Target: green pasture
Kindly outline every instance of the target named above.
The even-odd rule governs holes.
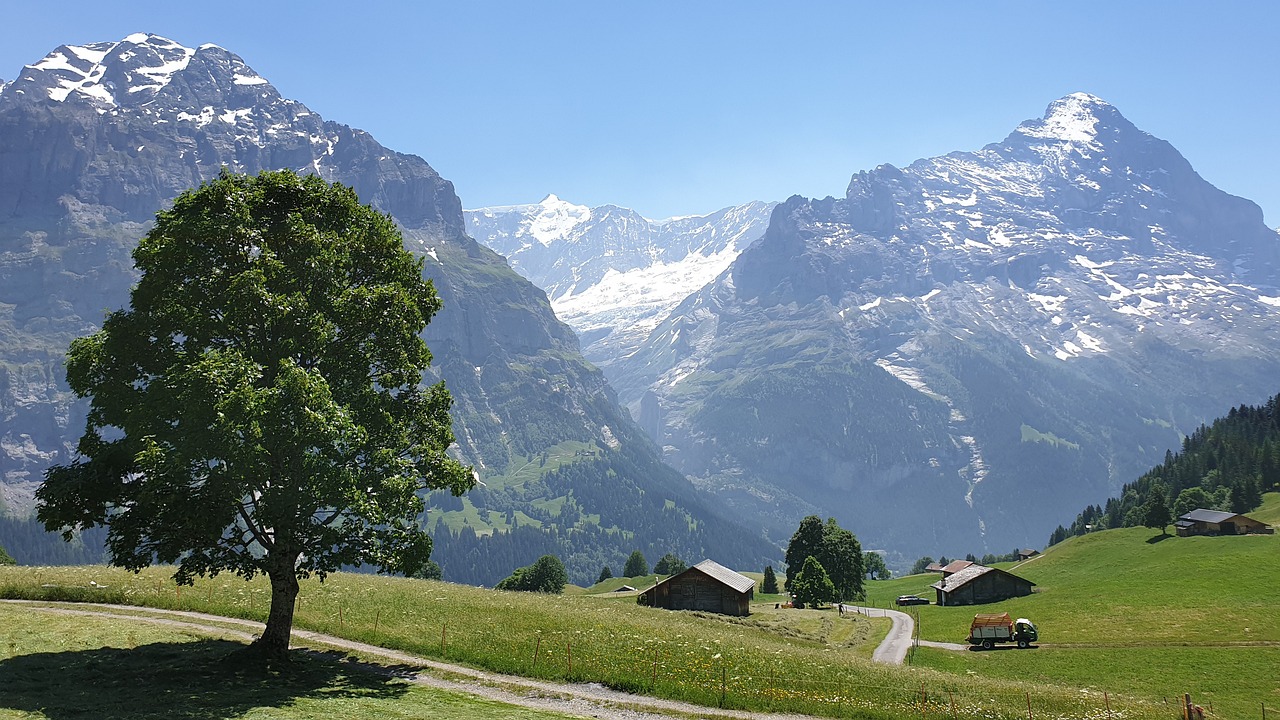
[[[0,603],[0,718],[129,718],[163,720],[175,718],[208,718],[365,720],[369,718],[409,718],[425,720],[506,720],[566,717],[419,686],[352,667],[322,655],[302,656],[265,676],[241,671],[224,660],[240,643],[213,635],[147,623],[94,617],[54,615]]]
[[[1101,712],[1101,706],[1074,690],[1035,682],[878,665],[867,658],[884,633],[885,620],[839,615],[833,610],[775,611],[772,604],[759,604],[757,614],[745,619],[645,608],[626,601],[608,602],[598,598],[501,592],[439,582],[339,573],[324,581],[304,581],[297,612],[297,626],[421,655],[512,674],[555,680],[602,683],[614,688],[710,705],[762,711],[775,710],[843,717],[890,718],[955,710],[958,717],[1025,718],[1027,698],[1043,717],[1078,717]],[[161,567],[138,574],[102,567],[50,568],[0,567],[0,596],[50,600],[97,601],[199,611],[262,620],[270,600],[267,583],[222,575],[179,590]],[[1128,697],[1113,702],[1129,718],[1164,717],[1151,699]]]
[[[1280,563],[1280,536],[1188,537],[1165,536],[1147,527],[1098,532],[1069,540],[1024,563],[1001,566],[1037,584],[1033,595],[990,605],[962,607],[917,606],[910,611],[918,616],[920,638],[963,643],[974,612],[1007,612],[1032,619],[1040,630],[1041,648],[1031,651],[956,653],[922,648],[913,655],[914,664],[954,673],[1022,679],[1076,688],[1081,692],[1126,692],[1160,700],[1187,692],[1230,717],[1261,717],[1263,703],[1280,718],[1280,601],[1274,594]],[[933,600],[936,573],[870,583],[869,601],[882,608],[899,594],[920,594]],[[1261,510],[1247,514],[1268,523],[1280,522],[1280,494],[1269,493]]]

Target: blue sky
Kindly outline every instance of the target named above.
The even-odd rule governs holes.
[[[624,204],[654,218],[706,212],[745,200],[842,194],[851,174],[886,162],[904,166],[913,160],[999,141],[1024,119],[1040,116],[1049,102],[1073,91],[1091,92],[1114,104],[1139,127],[1174,144],[1211,183],[1261,204],[1269,226],[1280,225],[1280,3],[1264,2],[853,2],[380,2],[167,2],[93,3],[64,0],[53,4],[27,3],[6,9],[0,28],[0,78],[9,80],[58,45],[117,40],[137,31],[159,33],[191,47],[212,41],[235,52],[287,96],[301,101],[326,118],[364,129],[395,150],[420,155],[454,183],[466,207],[535,202],[551,191],[578,204]]]

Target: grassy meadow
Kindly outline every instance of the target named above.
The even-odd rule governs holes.
[[[956,717],[1025,718],[1029,697],[1037,717],[1104,717],[1101,698],[1037,682],[871,664],[868,653],[884,634],[885,620],[838,616],[833,610],[775,611],[772,603],[762,603],[752,618],[738,619],[692,613],[675,613],[592,597],[507,593],[439,582],[336,573],[323,582],[305,581],[296,614],[299,627],[500,672],[547,679],[603,683],[611,687],[714,706],[809,713],[836,717],[897,718],[922,713],[954,712]],[[103,567],[52,568],[0,567],[0,597],[107,602],[199,611],[262,620],[270,597],[266,583],[223,575],[199,581],[194,588],[176,588],[163,567],[137,574]],[[1112,708],[1129,718],[1167,717],[1147,698],[1114,699]]]
[[[1072,538],[1028,562],[1001,566],[1036,583],[1034,595],[979,607],[917,606],[921,639],[963,642],[974,612],[1002,612],[1030,618],[1038,625],[1042,647],[1032,652],[954,653],[920,647],[911,659],[915,665],[955,673],[1033,680],[1093,691],[1123,691],[1162,700],[1188,692],[1202,705],[1211,705],[1224,717],[1261,718],[1263,705],[1280,718],[1280,600],[1275,595],[1277,573],[1280,569],[1280,536],[1190,537],[1163,536],[1149,528],[1128,528]],[[899,594],[936,595],[929,586],[940,576],[929,574],[871,583],[870,601],[882,607]],[[1270,492],[1262,509],[1248,515],[1269,523],[1280,522],[1280,494]]]
[[[264,676],[238,671],[223,659],[241,644],[236,640],[153,624],[121,622],[115,619],[35,613],[23,607],[0,604],[0,718],[127,718],[165,720],[176,718],[215,718],[364,720],[368,718],[413,718],[421,720],[484,720],[549,719],[565,717],[421,686],[370,673],[326,657],[305,656]]]
[[[637,607],[633,594],[611,595],[612,586],[651,579],[614,579],[576,595],[552,596],[501,592],[447,583],[342,573],[302,583],[296,626],[494,671],[545,679],[603,683],[614,688],[704,704],[760,711],[790,711],[837,717],[890,718],[934,714],[978,718],[1177,718],[1174,699],[1186,691],[1220,717],[1260,717],[1263,706],[1280,717],[1280,603],[1272,595],[1280,537],[1176,538],[1141,527],[1076,537],[1025,563],[1008,568],[1038,584],[1032,596],[979,607],[915,607],[922,639],[962,642],[974,611],[1005,611],[1034,619],[1041,631],[1041,647],[1033,651],[954,652],[918,647],[903,669],[870,663],[870,654],[887,630],[887,619],[839,615],[832,610],[775,610],[772,596],[756,604],[749,619]],[[179,589],[162,567],[136,574],[104,567],[46,568],[0,566],[0,597],[61,601],[95,601],[183,609],[263,621],[270,601],[267,583],[222,575]],[[885,607],[899,594],[932,595],[933,574],[869,583],[869,604]],[[0,675],[11,669],[16,645],[54,641],[54,635],[28,642],[8,623],[0,622]],[[64,653],[63,663],[91,662],[95,648],[50,648],[40,651]],[[1280,495],[1272,493],[1255,517],[1274,523],[1280,514]],[[125,624],[110,632],[135,633],[136,641],[103,641],[118,647],[146,647],[145,632]]]

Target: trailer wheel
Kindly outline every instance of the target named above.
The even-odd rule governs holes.
[[[984,639],[982,642],[982,646],[984,650],[989,650],[993,649],[994,645],[993,640],[989,639]]]
[[[1029,647],[1029,642],[1023,638],[1022,640],[1018,640],[1017,644],[1020,649],[1025,649]]]

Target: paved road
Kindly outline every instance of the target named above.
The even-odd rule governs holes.
[[[913,642],[914,622],[911,616],[901,611],[878,608],[873,608],[844,604],[842,608],[844,612],[854,612],[871,617],[889,617],[892,621],[892,627],[884,639],[874,652],[872,658],[875,662],[902,665]],[[967,650],[969,646],[962,644],[920,640],[919,645],[957,651]]]

